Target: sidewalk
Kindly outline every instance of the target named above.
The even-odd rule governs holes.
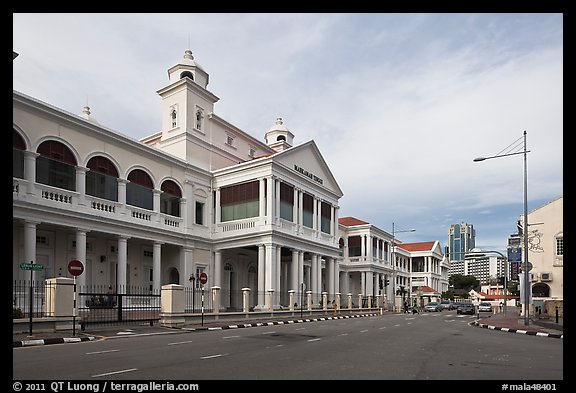
[[[522,334],[558,338],[563,338],[563,318],[558,318],[558,324],[554,318],[545,320],[532,317],[528,320],[530,325],[526,326],[524,317],[520,315],[520,310],[516,307],[508,307],[505,316],[503,312],[494,314],[480,313],[479,318],[474,324],[479,327]]]

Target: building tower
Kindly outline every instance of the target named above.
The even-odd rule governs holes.
[[[474,248],[475,248],[475,232],[473,225],[462,223],[460,224],[454,224],[449,228],[448,235],[448,253],[450,261],[464,261],[465,253]]]

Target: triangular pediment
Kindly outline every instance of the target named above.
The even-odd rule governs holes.
[[[320,152],[314,141],[310,141],[305,143],[288,149],[274,155],[273,160],[298,175],[329,190],[339,197],[343,195],[342,191]]]

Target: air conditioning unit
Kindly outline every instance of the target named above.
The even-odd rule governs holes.
[[[542,272],[544,273],[540,273],[540,280],[544,282],[547,281],[552,281],[552,273],[550,272]]]

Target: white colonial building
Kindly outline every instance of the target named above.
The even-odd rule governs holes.
[[[241,306],[241,288],[250,288],[250,303],[254,309],[287,306],[289,291],[311,291],[316,302],[325,291],[331,301],[336,293],[392,296],[391,284],[383,294],[380,284],[395,277],[395,286],[410,286],[410,249],[397,247],[395,268],[391,262],[391,235],[369,224],[339,219],[339,201],[343,193],[313,140],[294,146],[294,136],[279,117],[264,135],[264,143],[213,113],[218,97],[207,89],[209,76],[187,49],[182,60],[168,70],[168,85],[157,91],[161,98],[162,123],[160,131],[140,140],[135,140],[98,123],[87,106],[80,114],[73,114],[19,92],[13,91],[13,280],[26,280],[31,272],[19,268],[20,264],[31,262],[42,265],[44,269],[32,272],[35,280],[57,277],[71,277],[67,267],[71,260],[83,262],[84,272],[76,278],[80,287],[112,285],[120,294],[136,287],[156,292],[165,284],[174,283],[186,286],[197,286],[200,273],[208,274],[207,286],[220,288],[222,306],[234,310]],[[439,245],[434,245],[425,257],[415,250],[429,273],[418,270],[418,278],[440,292],[448,287]]]

